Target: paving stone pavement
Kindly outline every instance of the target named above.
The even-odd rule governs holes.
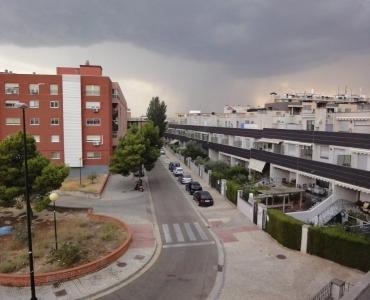
[[[156,241],[148,189],[144,193],[138,192],[133,190],[135,179],[130,177],[126,178],[119,175],[113,175],[110,178],[101,199],[86,198],[66,196],[61,196],[56,205],[68,207],[92,207],[95,212],[112,216],[123,220],[129,226],[133,233],[133,239],[127,252],[123,255],[115,262],[97,272],[82,277],[77,279],[64,282],[57,285],[48,285],[36,287],[36,294],[39,300],[54,299],[62,300],[71,299],[92,299],[94,294],[101,292],[119,284],[130,278],[146,266],[152,260],[156,247]],[[24,287],[20,288],[12,287],[0,286],[0,299],[5,300],[9,299],[13,300],[30,299],[30,287]]]
[[[316,293],[333,279],[337,278],[354,284],[360,281],[365,274],[358,270],[349,268],[313,255],[306,254],[283,247],[265,232],[260,229],[239,212],[236,206],[222,196],[206,182],[187,167],[175,156],[171,150],[167,149],[166,156],[162,156],[161,160],[164,165],[171,161],[180,161],[186,174],[191,174],[193,179],[200,182],[204,190],[208,190],[214,198],[214,207],[196,207],[207,221],[211,229],[215,233],[222,243],[225,254],[224,278],[223,287],[217,298],[221,300],[238,300],[242,299],[259,300],[273,299],[280,300],[308,299]]]

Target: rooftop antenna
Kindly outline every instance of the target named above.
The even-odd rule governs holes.
[[[90,65],[89,60],[86,60],[85,65]]]

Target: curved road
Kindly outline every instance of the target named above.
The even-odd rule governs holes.
[[[163,244],[163,248],[158,259],[150,269],[135,281],[102,298],[108,300],[124,299],[146,300],[164,299],[173,300],[206,299],[214,284],[217,272],[217,250],[214,240],[202,223],[200,219],[181,191],[179,184],[175,183],[170,173],[158,162],[155,167],[149,174],[149,181],[153,202]]]

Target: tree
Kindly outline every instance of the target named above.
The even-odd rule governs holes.
[[[16,200],[21,198],[24,194],[25,190],[24,183],[24,167],[23,144],[23,133],[19,132],[8,137],[4,140],[0,142],[0,206],[11,206],[15,204]],[[59,188],[69,172],[69,168],[64,165],[55,165],[37,151],[35,141],[32,136],[27,136],[26,139],[27,148],[29,189],[30,199],[33,200],[44,196],[53,190]]]
[[[156,161],[160,155],[159,149],[161,146],[158,127],[155,127],[152,122],[148,122],[140,128],[134,127],[130,128],[125,136],[121,138],[117,147],[112,157],[110,164],[110,171],[127,177],[130,173],[134,173],[141,170],[142,166],[149,172],[154,166]]]
[[[147,114],[148,120],[152,121],[154,125],[158,127],[159,129],[159,137],[163,137],[167,125],[166,118],[167,118],[166,113],[167,107],[164,101],[160,101],[159,97],[153,97],[150,102],[147,110]]]
[[[182,151],[182,155],[186,157],[191,157],[192,160],[194,160],[198,157],[204,158],[208,157],[208,152],[202,148],[202,146],[198,143],[194,141],[189,141],[186,145],[185,149],[183,150]]]

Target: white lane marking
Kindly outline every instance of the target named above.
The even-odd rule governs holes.
[[[173,224],[176,236],[178,242],[183,242],[185,241],[180,227],[178,223],[174,223],[176,224]]]
[[[205,242],[189,243],[182,243],[167,245],[163,245],[162,248],[169,248],[186,247],[199,246],[215,244],[215,242],[213,241],[207,241],[209,242]]]
[[[164,235],[166,243],[172,243],[172,239],[170,233],[169,228],[167,224],[162,224],[162,228]]]
[[[184,223],[184,226],[188,236],[191,241],[195,241],[196,239],[196,238],[191,228],[189,223]]]
[[[195,222],[193,223],[199,234],[202,240],[208,240],[208,237],[207,236],[201,227],[198,222]]]

